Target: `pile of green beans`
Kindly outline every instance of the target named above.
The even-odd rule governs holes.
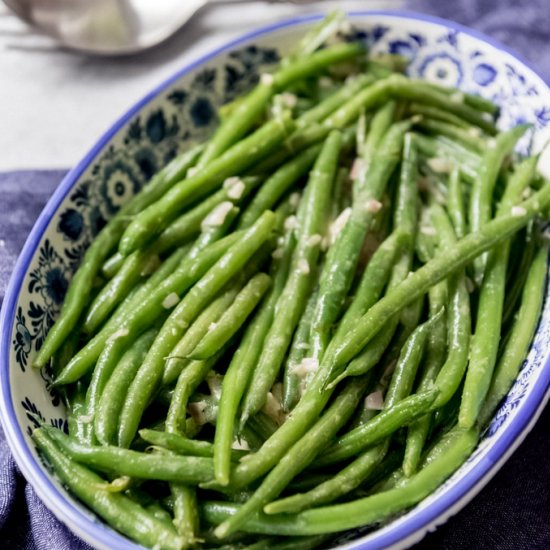
[[[381,522],[409,509],[435,490],[467,460],[520,370],[537,326],[545,292],[548,253],[539,229],[550,206],[550,184],[536,171],[537,157],[519,158],[514,150],[528,125],[497,132],[498,108],[488,100],[404,76],[402,60],[388,55],[372,62],[361,44],[345,39],[342,15],[332,14],[313,28],[273,74],[264,74],[252,91],[220,109],[221,124],[209,141],[181,154],[110,220],[91,245],[71,283],[59,318],[49,333],[35,361],[35,367],[50,366],[54,384],[67,406],[69,433],[45,424],[32,433],[37,447],[69,491],[115,529],[146,547],[165,549],[208,548],[266,548],[311,549],[327,545],[343,531]]]

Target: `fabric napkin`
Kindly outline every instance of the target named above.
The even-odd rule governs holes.
[[[513,550],[543,550],[550,547],[550,412],[548,406],[537,424],[521,446],[495,477],[467,507],[416,546],[417,550],[474,550],[478,549]],[[447,17],[487,33],[514,48],[531,62],[546,80],[550,82],[550,11],[546,0],[456,0],[452,2],[437,0],[410,0],[407,5],[410,9]],[[76,537],[50,513],[18,471],[0,427],[0,547],[9,550],[77,550],[91,548]],[[0,174],[0,306],[10,273],[24,241],[41,209],[65,173],[61,170],[51,171],[23,171]]]

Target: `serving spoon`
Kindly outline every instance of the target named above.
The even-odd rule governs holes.
[[[7,5],[22,19],[46,34],[56,39],[64,46],[91,54],[108,56],[134,54],[157,45],[170,37],[188,21],[199,10],[208,4],[219,4],[242,3],[247,0],[3,0]],[[314,0],[293,0],[297,2],[306,3]],[[266,0],[272,2],[278,0]]]

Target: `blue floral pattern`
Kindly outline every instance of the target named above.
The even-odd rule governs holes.
[[[60,400],[49,387],[47,370],[39,373],[28,367],[58,314],[70,280],[91,240],[126,200],[142,188],[152,175],[181,151],[209,135],[217,125],[217,107],[251,88],[258,80],[262,72],[279,61],[282,52],[271,46],[273,39],[259,39],[260,44],[250,44],[222,55],[178,79],[147,104],[118,131],[82,175],[53,218],[34,257],[25,279],[24,289],[19,298],[12,335],[12,364],[17,364],[17,384],[12,384],[19,404],[18,419],[28,433],[43,421],[67,430]],[[521,142],[519,152],[538,151],[550,136],[550,93],[542,81],[512,57],[462,32],[439,25],[389,16],[357,18],[357,27],[350,32],[348,37],[362,40],[369,46],[372,57],[389,52],[406,56],[410,61],[409,74],[445,85],[458,86],[465,91],[480,94],[503,106],[499,124],[503,130],[525,120],[534,124],[533,133]],[[512,420],[534,388],[544,367],[550,336],[550,301],[546,302],[539,331],[520,375],[487,431],[481,444],[465,466],[441,488],[416,508],[422,509],[487,455],[492,442]],[[365,528],[344,535],[336,542],[343,543],[367,533],[371,529]],[[285,50],[300,36],[302,28],[291,32],[291,40],[280,41]]]

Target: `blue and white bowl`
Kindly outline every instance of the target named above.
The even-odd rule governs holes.
[[[48,374],[29,367],[57,315],[70,279],[91,239],[126,199],[138,191],[151,175],[183,148],[208,136],[216,125],[216,107],[250,88],[260,73],[276,63],[318,17],[303,17],[263,28],[229,44],[184,69],[150,93],[113,125],[79,164],[65,177],[35,224],[14,270],[2,311],[0,367],[1,396],[0,409],[5,433],[20,469],[49,508],[78,535],[97,548],[135,550],[139,546],[110,529],[70,495],[41,462],[29,435],[40,419],[62,428],[66,426],[65,409],[48,386]],[[503,108],[499,126],[505,128],[527,121],[534,124],[532,133],[519,147],[537,153],[550,138],[550,90],[543,80],[512,52],[477,33],[445,20],[395,12],[361,12],[349,14],[359,37],[367,42],[373,55],[386,52],[397,53],[410,57],[409,74],[491,98]],[[472,457],[442,487],[407,513],[374,530],[369,528],[353,530],[339,538],[336,547],[351,549],[406,548],[457,512],[484,486],[524,438],[547,401],[550,378],[550,300],[546,302],[537,334],[519,377]]]

